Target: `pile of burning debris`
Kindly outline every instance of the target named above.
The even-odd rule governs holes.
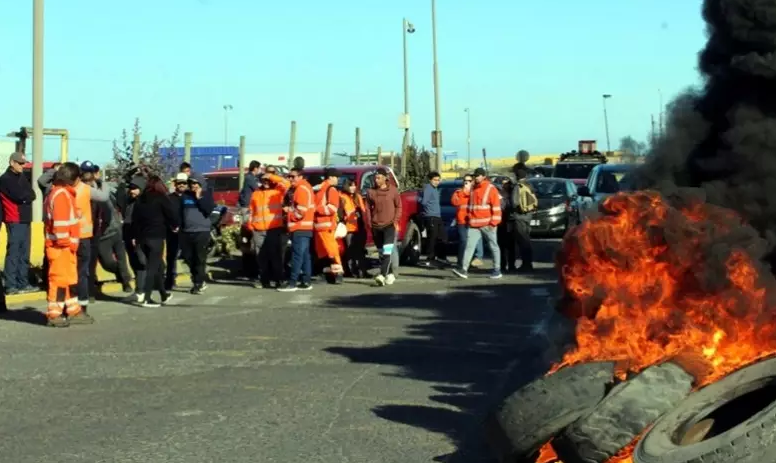
[[[645,164],[636,171],[637,192],[615,194],[601,205],[601,215],[569,231],[557,260],[564,292],[559,311],[576,321],[575,345],[548,374],[512,394],[489,420],[487,434],[504,462],[555,463],[776,463],[776,280],[771,272],[776,268],[776,67],[776,0],[704,0],[703,11],[710,38],[700,56],[699,68],[706,78],[703,88],[688,91],[672,103],[666,134],[655,143]]]

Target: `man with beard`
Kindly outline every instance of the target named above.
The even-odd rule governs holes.
[[[292,257],[290,279],[276,290],[283,292],[291,292],[299,290],[312,290],[311,282],[312,272],[312,260],[310,247],[313,235],[315,206],[312,188],[309,182],[305,179],[302,169],[295,167],[289,173],[289,178],[294,189],[293,197],[290,205],[283,208],[288,220],[288,230],[291,235]]]

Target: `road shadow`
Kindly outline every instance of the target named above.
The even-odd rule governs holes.
[[[343,356],[356,363],[396,366],[396,372],[388,375],[431,383],[434,392],[429,398],[435,405],[382,404],[372,409],[374,414],[384,419],[446,435],[458,447],[454,453],[436,456],[436,461],[468,463],[493,461],[484,440],[483,423],[486,416],[506,397],[522,385],[544,373],[553,362],[557,361],[573,339],[573,326],[553,310],[557,283],[516,284],[503,281],[498,283],[451,287],[448,293],[430,291],[421,294],[359,295],[330,299],[328,305],[338,308],[371,308],[375,310],[418,310],[417,323],[408,327],[404,335],[378,347],[358,347],[338,346],[326,348],[326,352]]]
[[[39,326],[46,326],[48,321],[46,315],[33,307],[26,307],[19,309],[14,309],[0,312],[0,320],[5,320],[9,321],[29,324]]]

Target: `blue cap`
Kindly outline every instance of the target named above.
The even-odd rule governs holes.
[[[91,161],[84,161],[80,166],[80,171],[86,173],[90,172],[92,173],[98,171],[98,166],[94,165]]]

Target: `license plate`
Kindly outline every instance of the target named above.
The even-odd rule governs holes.
[[[531,220],[530,222],[530,226],[539,226],[540,224],[539,220]]]

